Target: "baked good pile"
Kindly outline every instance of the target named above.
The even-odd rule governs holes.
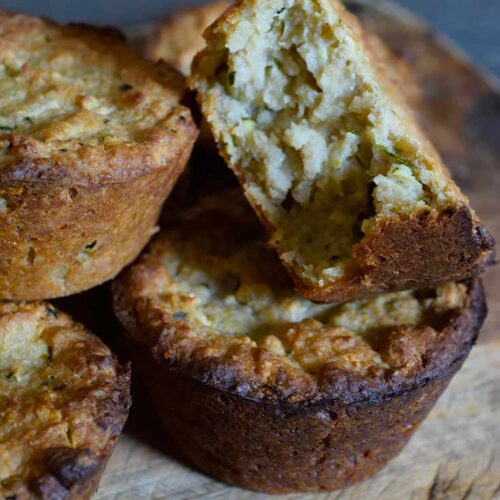
[[[237,0],[181,10],[159,23],[140,57],[116,30],[77,25],[64,26],[31,16],[0,12],[0,244],[0,496],[11,498],[88,498],[93,494],[127,418],[130,402],[130,363],[122,363],[98,337],[47,301],[89,290],[112,279],[111,297],[133,368],[142,379],[173,443],[186,460],[211,476],[240,487],[272,493],[328,491],[341,488],[375,474],[401,451],[469,354],[486,316],[486,303],[480,275],[494,262],[494,242],[413,115],[416,90],[407,66],[336,0]]]

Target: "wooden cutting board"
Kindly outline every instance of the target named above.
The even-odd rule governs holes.
[[[361,484],[331,494],[291,496],[286,498],[371,499],[483,499],[500,498],[500,311],[500,268],[489,271],[486,281],[489,298],[490,315],[483,331],[481,341],[436,407],[404,452],[376,477]],[[357,0],[349,3],[354,11],[393,48],[406,58],[421,89],[419,112],[422,122],[453,172],[457,181],[470,197],[473,205],[494,235],[500,236],[500,157],[500,95],[495,88],[496,83],[480,72],[453,47],[408,13],[390,4],[375,0]],[[267,496],[233,488],[213,480],[189,468],[169,447],[168,441],[143,390],[136,386],[134,404],[126,431],[119,442],[96,495],[97,499],[118,499],[263,498]],[[135,36],[147,34],[147,28],[135,31]]]

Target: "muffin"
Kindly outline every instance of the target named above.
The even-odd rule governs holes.
[[[242,487],[270,493],[328,491],[357,482],[377,472],[403,448],[468,355],[486,314],[481,281],[452,282],[428,290],[393,292],[340,305],[315,304],[297,295],[274,252],[266,247],[261,227],[239,192],[212,195],[179,215],[151,245],[145,255],[113,284],[115,312],[125,328],[138,368],[174,444],[189,462],[215,478]]]
[[[180,104],[184,92],[184,80],[176,71],[161,63],[155,64],[141,59],[124,41],[118,32],[75,25],[61,26],[46,20],[0,11],[0,89],[3,97],[0,103],[0,293],[0,299],[31,300],[68,295],[90,288],[113,277],[138,255],[153,233],[161,206],[187,161],[197,134],[189,109]]]
[[[230,6],[232,2],[215,2],[197,6],[193,6],[177,10],[158,23],[153,34],[146,44],[145,52],[147,57],[153,60],[162,59],[173,66],[185,76],[189,75],[192,61],[195,55],[204,48],[205,42],[202,35],[205,29],[211,24]]]
[[[294,280],[297,291],[306,298],[321,302],[344,301],[383,292],[429,287],[477,274],[493,261],[494,242],[450,176],[440,157],[418,126],[406,101],[390,75],[393,69],[370,44],[355,18],[338,1],[249,0],[237,2],[205,32],[207,48],[196,57],[189,82],[192,89],[197,91],[199,103],[225,161],[236,173],[250,202],[270,235],[270,241]]]
[[[47,303],[0,302],[0,497],[7,499],[39,498],[44,499],[89,499],[94,492],[126,420],[130,404],[130,369],[120,365],[106,346],[95,336]]]

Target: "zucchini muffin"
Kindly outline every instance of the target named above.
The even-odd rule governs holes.
[[[493,241],[452,179],[438,154],[419,128],[404,98],[390,75],[393,70],[368,41],[356,19],[336,0],[239,0],[205,32],[207,48],[195,58],[189,85],[197,92],[204,116],[227,163],[236,173],[248,198],[270,235],[270,240],[295,282],[298,292],[307,298],[323,302],[342,301],[385,291],[419,288],[468,277],[480,271],[493,260]]]
[[[143,60],[127,46],[119,32],[75,25],[61,26],[46,20],[0,11],[0,215],[0,298],[31,300],[72,294],[92,287],[115,276],[123,267],[135,258],[153,234],[161,206],[186,163],[197,135],[189,110],[179,103],[185,91],[183,77],[162,63],[156,64]]]
[[[128,367],[121,367],[109,350],[101,341],[67,316],[45,303],[24,303],[0,302],[0,499],[88,499],[94,492],[127,418],[130,402],[130,372]]]
[[[389,293],[341,305],[315,304],[295,294],[288,277],[274,253],[267,248],[260,225],[238,191],[211,196],[180,215],[151,245],[145,255],[113,284],[115,312],[126,329],[139,370],[170,435],[180,452],[194,465],[214,477],[242,487],[273,493],[334,490],[376,473],[403,448],[469,353],[485,316],[485,302],[480,281],[451,282],[434,289]]]

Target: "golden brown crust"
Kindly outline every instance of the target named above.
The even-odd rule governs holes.
[[[127,417],[130,404],[130,368],[121,366],[106,346],[96,337],[74,322],[69,317],[45,303],[4,303],[0,304],[0,342],[2,349],[0,357],[0,496],[17,498],[68,499],[88,499],[95,490]]]
[[[126,182],[102,184],[98,186],[86,187],[70,184],[66,187],[52,184],[36,183],[20,183],[0,184],[0,197],[7,201],[8,212],[0,214],[0,230],[3,236],[0,242],[0,297],[11,299],[26,299],[31,300],[68,295],[82,291],[114,277],[126,265],[135,259],[152,235],[163,203],[184,165],[190,150],[186,149],[175,165],[171,164],[171,170],[146,174]]]
[[[393,293],[385,303],[383,296],[340,306],[342,317],[337,323],[323,323],[329,306],[311,305],[312,317],[285,326],[273,320],[260,326],[255,334],[239,335],[255,317],[285,318],[288,309],[296,316],[305,304],[288,292],[289,282],[270,252],[263,248],[250,254],[243,253],[263,239],[260,228],[243,203],[223,192],[216,199],[208,200],[171,223],[167,232],[153,243],[145,257],[113,284],[115,311],[125,328],[140,372],[147,385],[170,436],[182,454],[203,471],[232,484],[271,493],[332,490],[373,475],[401,450],[469,353],[487,312],[480,280],[445,286],[438,291],[404,292],[405,300]],[[196,322],[204,290],[185,288],[191,277],[190,268],[203,289],[210,288],[210,270],[223,269],[221,286],[207,304],[222,303],[221,308],[204,311],[216,325]],[[260,304],[270,295],[271,309],[237,310],[236,319],[243,317],[242,324],[224,318],[234,304],[231,293],[244,305]],[[194,242],[199,254],[185,246],[175,247],[182,238]],[[243,266],[242,275],[235,274],[239,264]],[[432,304],[424,314],[421,304]],[[239,291],[229,293],[235,283]],[[393,316],[393,323],[382,324]],[[242,251],[242,261],[235,258]]]
[[[205,5],[185,8],[177,10],[158,23],[153,34],[146,45],[145,53],[148,58],[154,60],[161,59],[170,64],[187,77],[190,72],[192,59],[205,45],[202,35],[206,28],[213,22],[232,4],[228,1],[209,3]]]
[[[288,269],[295,282],[298,293],[311,300],[321,302],[338,302],[391,290],[404,290],[438,285],[444,279],[459,280],[481,273],[495,261],[495,242],[493,238],[475,218],[467,206],[450,213],[441,214],[435,211],[406,218],[380,218],[370,235],[354,247],[354,257],[358,267],[355,274],[346,278],[331,286],[321,287],[305,284],[290,265]]]
[[[0,80],[0,86],[10,96],[0,104],[3,116],[0,131],[0,230],[3,236],[0,246],[0,299],[33,300],[56,297],[83,291],[111,278],[136,257],[153,233],[161,206],[188,160],[197,132],[189,110],[180,104],[184,91],[184,81],[178,73],[162,63],[154,64],[140,59],[116,31],[75,25],[63,26],[42,19],[0,11],[0,59],[6,69]],[[12,85],[20,91],[12,93]]]

